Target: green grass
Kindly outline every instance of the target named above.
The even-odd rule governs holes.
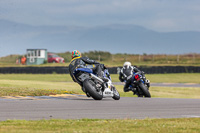
[[[153,83],[196,83],[200,84],[200,73],[181,73],[177,74],[146,74],[146,78],[150,80]],[[113,82],[119,82],[119,76],[116,74],[112,74],[114,75],[111,75]]]
[[[200,99],[200,88],[192,87],[150,87],[150,92],[152,97],[155,98],[187,98]],[[116,85],[116,87],[122,97],[138,97],[135,95],[133,95],[133,92],[123,92],[123,86],[121,85]]]
[[[74,92],[75,91],[68,91],[64,89],[40,89],[24,88],[0,88],[0,96],[44,96],[44,95],[46,96],[60,94],[66,94],[66,93],[70,94],[74,94],[79,93],[78,91]]]
[[[41,81],[61,82],[72,82],[72,80],[69,74],[0,74],[0,80],[6,79],[7,80],[15,80],[32,81]],[[200,85],[200,73],[183,73],[179,74],[146,74],[147,79],[148,79],[153,83],[199,83]],[[112,81],[115,82],[120,82],[118,74],[111,74]]]
[[[200,88],[190,87],[152,87],[150,88],[150,92],[152,96],[152,97],[161,98],[189,98],[198,99],[196,98],[200,99]]]
[[[0,122],[0,132],[3,133],[11,132],[20,133],[27,132],[31,133],[46,132],[50,133],[53,132],[79,133],[134,133],[156,133],[154,132],[170,133],[174,132],[179,133],[196,133],[200,132],[200,118],[182,118],[178,119],[154,119],[134,120],[130,119],[118,120],[108,120],[90,119],[68,120],[41,120],[37,121],[15,120],[9,120]]]
[[[151,82],[156,83],[196,83],[200,84],[200,73],[183,73],[179,74],[147,74],[146,76]]]
[[[72,80],[69,74],[49,74],[45,75],[39,74],[33,75],[35,74],[0,74],[0,96],[36,96],[49,95],[60,94],[69,93],[84,94],[82,91],[80,86],[76,83],[72,82]],[[200,88],[186,87],[188,88],[182,87],[151,87],[150,90],[152,97],[171,98],[200,98]],[[159,82],[180,83],[199,83],[200,75],[200,74],[154,74],[150,75],[147,75],[147,78],[151,80],[153,82]],[[123,93],[123,85],[116,85],[117,90],[119,91],[121,96],[126,97],[133,97],[133,96],[132,92]],[[118,77],[118,75],[114,74],[116,75],[111,75],[114,82],[119,82]]]
[[[30,81],[39,81],[44,82],[42,81],[55,82],[72,82],[72,80],[69,74],[0,74],[0,80],[4,80],[2,79],[9,80],[15,80]]]
[[[69,75],[55,74],[51,74],[45,75],[39,74],[33,75],[35,74],[0,74],[0,96],[36,96],[49,95],[56,94],[73,93],[71,92],[81,94],[82,92],[79,85],[75,83],[73,83],[70,76]]]
[[[43,82],[42,84],[38,85],[38,82],[32,82],[32,84],[30,85],[25,84],[16,86],[16,83],[18,82],[20,84],[24,82],[22,81],[10,82],[8,80],[4,85],[1,81],[0,85],[5,87],[0,87],[0,96],[39,96],[48,95],[63,94],[67,93],[80,94],[84,94],[81,89],[80,86],[75,83],[67,82],[69,83],[62,83],[58,85],[54,85],[48,82]],[[157,98],[200,98],[200,88],[188,87],[189,88],[181,87],[151,87],[150,90],[152,97]],[[116,87],[122,97],[137,97],[131,92],[123,92],[123,85],[116,85]]]
[[[79,94],[83,93],[79,85],[75,83],[71,82],[56,82],[38,81],[32,81],[14,80],[0,80],[0,96],[37,96],[48,95],[59,94],[72,93]]]

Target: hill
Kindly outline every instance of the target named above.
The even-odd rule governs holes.
[[[0,32],[1,38],[0,53],[0,57],[11,54],[24,54],[27,48],[46,48],[50,51],[54,52],[58,52],[71,51],[75,49],[78,49],[83,52],[96,50],[99,51],[108,51],[111,53],[118,53],[141,54],[145,53],[150,54],[174,54],[195,53],[199,53],[200,45],[200,32],[189,31],[179,32],[158,32],[150,30],[140,26],[134,25],[125,25],[117,24],[109,25],[94,27],[87,27],[65,26],[34,26],[23,24],[13,22],[4,20],[0,20]]]

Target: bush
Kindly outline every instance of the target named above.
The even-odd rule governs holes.
[[[57,53],[57,55],[64,58],[65,62],[70,62],[71,60],[71,52],[68,52],[68,51],[64,53]]]
[[[107,60],[111,59],[112,55],[110,52],[98,51],[88,51],[90,52],[86,52],[82,54],[82,55],[94,60],[106,61]]]

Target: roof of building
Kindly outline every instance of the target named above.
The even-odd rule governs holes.
[[[36,50],[48,50],[46,49],[27,49],[27,51]]]

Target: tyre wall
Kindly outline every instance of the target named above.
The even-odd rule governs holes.
[[[69,72],[68,68],[66,67],[0,67],[0,73],[3,74],[15,74],[19,73],[34,74],[51,74],[55,73],[62,74],[68,74]],[[200,67],[190,66],[158,66],[156,67],[137,67],[141,70],[148,74],[153,74],[176,73],[200,73]],[[112,74],[116,74],[120,71],[121,67],[111,67],[113,68],[108,68],[111,75]]]

